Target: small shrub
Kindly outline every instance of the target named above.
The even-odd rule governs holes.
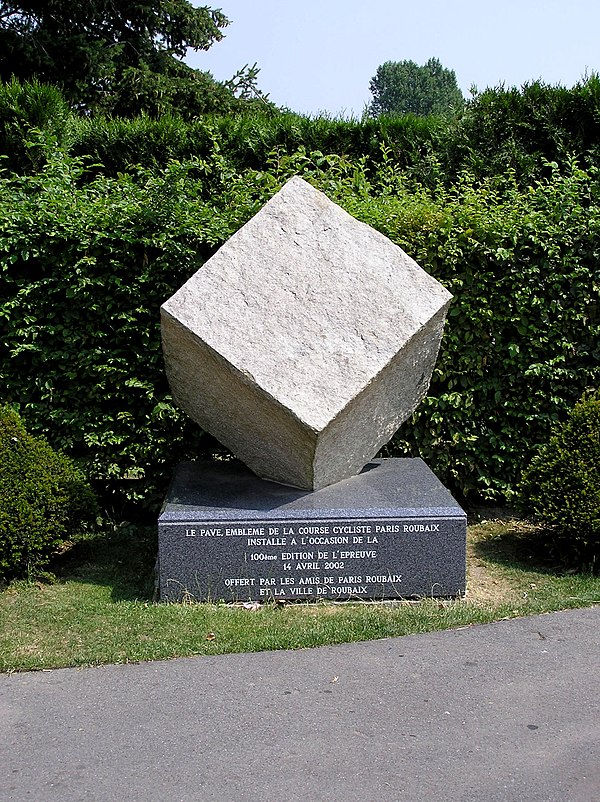
[[[574,407],[565,423],[555,433],[548,443],[541,448],[524,474],[521,490],[522,505],[546,526],[547,544],[554,554],[564,562],[582,567],[591,566],[597,573],[600,566],[600,390],[586,396]]]
[[[0,579],[11,579],[32,576],[42,568],[63,544],[96,509],[95,498],[83,475],[67,457],[53,450],[45,440],[34,437],[27,432],[18,414],[8,406],[0,409]]]

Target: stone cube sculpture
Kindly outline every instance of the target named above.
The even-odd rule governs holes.
[[[388,238],[358,221],[302,179],[294,177],[163,305],[161,310],[163,347],[167,375],[175,401],[204,429],[213,435],[260,477],[307,490],[316,490],[358,473],[412,413],[426,394],[441,340],[450,293]]]

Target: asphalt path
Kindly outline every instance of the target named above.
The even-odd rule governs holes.
[[[506,621],[464,629],[308,650],[189,658],[143,664],[60,670],[0,676],[0,801],[149,802],[321,800],[325,802],[414,802],[422,800],[460,802],[598,802],[600,798],[600,607]]]

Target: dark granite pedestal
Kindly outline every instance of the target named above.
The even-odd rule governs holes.
[[[315,492],[303,491],[260,479],[238,462],[179,464],[158,521],[159,536],[158,581],[161,601],[195,600],[262,601],[273,599],[314,601],[321,599],[382,599],[422,596],[448,597],[465,593],[466,514],[421,459],[386,459],[370,462],[360,474]]]

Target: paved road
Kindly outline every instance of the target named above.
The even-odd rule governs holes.
[[[149,802],[322,800],[326,802],[414,802],[421,800],[459,802],[598,802],[600,797],[600,608],[525,618],[466,629],[311,650],[179,659],[165,662],[0,676],[0,801]]]

